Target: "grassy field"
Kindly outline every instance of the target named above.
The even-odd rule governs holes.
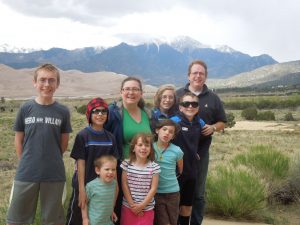
[[[270,146],[283,153],[291,159],[297,158],[300,154],[300,130],[299,121],[288,122],[292,124],[295,130],[291,131],[273,130],[275,131],[254,130],[256,131],[246,130],[241,131],[228,129],[223,133],[215,134],[213,143],[211,147],[210,164],[209,171],[212,173],[220,165],[227,165],[237,154],[245,154],[250,151],[253,146],[261,145]],[[17,164],[13,142],[14,138],[14,134],[12,130],[12,125],[20,102],[6,102],[8,108],[14,111],[8,110],[0,113],[0,180],[1,178],[0,191],[2,194],[2,200],[0,204],[0,224],[5,224],[5,217],[8,204],[10,191],[13,178]],[[300,218],[300,203],[289,204],[291,205],[272,204],[264,208],[264,215],[269,215],[270,223],[277,224],[299,224]],[[75,135],[81,129],[86,126],[86,119],[84,115],[77,113],[74,107],[87,103],[87,100],[68,100],[63,102],[68,105],[72,113],[72,122],[73,132],[70,139],[68,150],[65,154],[64,157],[68,180],[68,195],[71,191],[70,182],[74,167],[74,161],[68,156],[72,147]],[[276,119],[278,123],[285,123],[280,119],[285,112],[284,110],[276,110]],[[241,120],[240,111],[235,110],[236,120]],[[299,110],[293,110],[294,117],[300,118]]]

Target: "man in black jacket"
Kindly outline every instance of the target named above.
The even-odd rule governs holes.
[[[225,126],[226,121],[226,117],[224,109],[221,101],[219,97],[209,89],[205,83],[207,78],[207,66],[204,61],[196,60],[191,63],[188,68],[188,77],[189,83],[184,87],[177,90],[176,93],[177,98],[179,98],[187,92],[191,92],[199,97],[199,115],[204,121],[208,125],[202,129],[201,133],[203,137],[199,143],[198,153],[200,157],[200,159],[197,164],[197,176],[196,189],[192,213],[191,221],[191,225],[200,225],[202,222],[204,214],[205,202],[204,196],[205,194],[205,185],[207,176],[209,160],[209,149],[212,139],[212,135],[214,132],[223,130]]]

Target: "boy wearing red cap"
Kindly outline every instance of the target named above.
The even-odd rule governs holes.
[[[97,176],[94,165],[94,160],[104,155],[112,155],[118,158],[118,152],[115,137],[109,132],[103,128],[103,127],[107,120],[108,116],[108,104],[101,98],[93,98],[87,105],[86,115],[89,125],[80,131],[76,136],[71,155],[76,161],[76,166],[72,182],[73,192],[70,201],[67,218],[67,225],[82,225],[82,217],[81,210],[87,205],[87,196],[85,190],[85,185],[96,178]]]

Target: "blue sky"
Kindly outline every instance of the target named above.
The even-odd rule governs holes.
[[[219,45],[227,45],[237,50],[253,56],[263,54],[269,54],[277,61],[282,62],[300,60],[300,28],[299,24],[300,18],[300,0],[287,0],[283,1],[275,0],[253,0],[249,1],[233,0],[147,0],[111,0],[107,1],[91,0],[67,0],[63,1],[55,0],[0,0],[0,24],[1,30],[0,45],[6,44],[18,47],[48,49],[52,47],[71,49],[92,46],[102,46],[107,47],[116,45],[123,41],[132,44],[137,44],[154,39],[171,40],[177,36],[189,36],[203,44],[215,47]]]

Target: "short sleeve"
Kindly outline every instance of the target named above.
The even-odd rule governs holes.
[[[15,122],[13,128],[14,131],[18,132],[20,132],[18,131],[23,132],[25,128],[24,117],[23,111],[23,107],[21,107],[17,114]]]
[[[79,134],[77,134],[75,139],[74,144],[72,149],[71,154],[70,156],[76,160],[78,159],[82,159],[85,160],[85,144],[83,136]]]
[[[124,171],[128,171],[128,167],[129,163],[127,160],[126,160],[122,161],[122,162],[120,166]]]
[[[184,159],[183,158],[184,153],[183,152],[179,146],[177,149],[177,161]]]
[[[159,164],[158,164],[154,162],[152,164],[153,169],[152,172],[153,175],[158,174],[162,171],[161,170]]]

